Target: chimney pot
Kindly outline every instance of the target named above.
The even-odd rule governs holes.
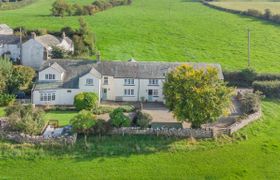
[[[35,39],[36,37],[36,33],[34,32],[31,33],[32,39]]]

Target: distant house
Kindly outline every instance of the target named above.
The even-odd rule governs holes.
[[[49,34],[38,36],[37,37],[35,33],[32,33],[32,38],[22,44],[22,63],[23,65],[32,67],[37,70],[38,70],[43,63],[47,60],[51,58],[51,55],[53,47],[58,47],[64,49],[65,51],[72,52],[74,51],[74,46],[72,40],[66,36],[64,32],[61,38],[59,38]]]
[[[4,35],[0,34],[0,56],[5,57],[9,59],[11,59],[15,61],[20,59],[20,37],[15,35]]]
[[[0,24],[0,35],[13,35],[14,32],[13,29],[8,26],[9,25],[4,24]]]
[[[32,91],[32,102],[37,105],[73,105],[74,97],[77,94],[83,92],[94,92],[98,95],[100,100],[119,101],[135,101],[162,102],[164,101],[163,90],[163,84],[167,73],[174,68],[183,64],[188,64],[196,68],[206,68],[207,66],[211,66],[217,68],[219,73],[219,77],[223,79],[222,70],[220,64],[190,63],[178,63],[156,62],[139,62],[132,60],[128,62],[118,61],[101,61],[79,60],[64,60],[50,60],[45,62],[41,67],[39,71],[38,81]]]

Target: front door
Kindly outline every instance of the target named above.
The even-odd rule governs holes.
[[[102,100],[107,100],[107,90],[108,89],[104,88],[102,94]]]
[[[153,101],[153,91],[154,90],[150,89],[148,91],[148,101],[151,101],[149,102]]]

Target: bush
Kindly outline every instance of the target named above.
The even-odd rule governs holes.
[[[106,122],[106,121],[102,119],[98,119],[96,122],[96,123],[92,130],[93,132],[93,134],[98,135],[100,136],[105,135],[111,130],[111,126],[109,122]]]
[[[257,74],[257,75],[255,79],[255,81],[269,81],[280,80],[280,74],[265,73],[261,73]]]
[[[136,115],[136,122],[135,122],[137,126],[142,127],[140,128],[145,128],[149,127],[150,123],[152,120],[152,116],[150,114],[139,111],[138,111]]]
[[[280,81],[276,81],[278,80],[274,81],[256,81],[253,83],[253,87],[254,91],[259,91],[263,93],[266,97],[273,98],[280,98]]]
[[[51,57],[54,59],[62,59],[68,57],[68,52],[64,49],[59,47],[53,46],[52,49]]]
[[[247,68],[240,71],[236,71],[232,72],[224,71],[224,80],[228,82],[230,86],[246,87],[250,87],[252,84],[252,82],[256,79],[257,73],[252,69],[251,68]]]
[[[93,111],[94,114],[98,115],[108,113],[110,113],[115,109],[109,106],[100,106],[95,109]]]
[[[262,12],[259,11],[254,9],[249,9],[243,13],[247,14],[246,15],[257,17],[262,17],[263,16]]]
[[[131,125],[131,121],[129,117],[125,115],[123,109],[121,108],[117,108],[112,112],[110,114],[110,122],[112,126],[120,128],[118,127],[127,127]]]
[[[43,109],[33,108],[31,104],[26,106],[18,104],[20,105],[12,106],[6,108],[6,114],[8,117],[9,127],[10,125],[11,130],[13,130],[32,135],[41,133],[42,129],[43,128],[45,123],[43,117],[44,117],[44,113]]]
[[[123,105],[118,108],[120,108],[124,111],[122,112],[127,112],[125,113],[129,112],[133,112],[135,109],[136,108],[132,105]]]
[[[74,98],[74,106],[75,106],[77,110],[85,110],[83,109],[92,111],[95,110],[98,106],[98,95],[97,97],[96,93],[88,92],[84,92],[77,94]]]
[[[257,92],[257,93],[246,92],[241,99],[241,106],[243,113],[247,114],[251,114],[257,112],[260,108],[260,93]]]
[[[0,106],[7,106],[12,105],[15,101],[15,95],[5,94],[0,94]]]

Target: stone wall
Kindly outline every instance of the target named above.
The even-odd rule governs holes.
[[[246,126],[252,122],[258,120],[261,116],[262,114],[260,109],[259,111],[253,114],[248,115],[246,118],[239,121],[231,125],[231,126],[227,128],[229,130],[229,134],[231,134],[237,131]]]
[[[164,128],[157,129],[149,128],[143,129],[136,127],[138,128],[132,127],[128,127],[126,128],[117,128],[113,129],[110,133],[112,135],[147,135],[166,136],[182,137],[186,137],[203,138],[212,138],[213,136],[213,130],[211,129],[194,129],[188,128],[182,129],[178,129],[172,128],[174,129]]]

